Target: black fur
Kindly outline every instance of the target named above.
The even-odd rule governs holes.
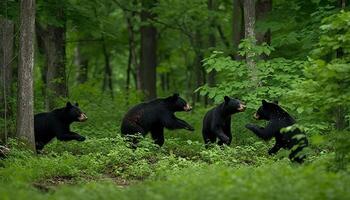
[[[151,136],[155,143],[161,146],[164,144],[164,135],[163,131],[165,127],[166,128],[171,130],[176,129],[185,129],[190,131],[194,131],[194,128],[186,122],[176,117],[174,113],[180,111],[190,111],[191,107],[177,94],[171,96],[166,98],[161,98],[139,104],[130,109],[125,115],[122,121],[121,128],[121,134],[125,136],[133,136],[139,134],[144,136],[149,132],[151,132]],[[134,144],[138,141],[133,140]]]
[[[72,105],[69,101],[65,107],[53,110],[54,111],[49,112],[36,114],[34,117],[34,126],[36,149],[38,150],[42,150],[46,144],[50,142],[54,137],[61,141],[69,141],[71,140],[84,141],[86,138],[78,134],[70,131],[70,123],[77,121],[82,122],[87,119],[86,115],[79,109],[78,104]]]
[[[218,144],[221,145],[223,144],[230,145],[232,140],[231,127],[231,115],[240,112],[244,111],[245,107],[239,99],[233,99],[229,97],[225,96],[224,98],[224,102],[210,110],[206,114],[203,120],[203,124],[202,133],[205,144],[214,143],[218,140]]]
[[[270,155],[279,152],[280,148],[291,149],[291,153],[289,154],[289,158],[293,161],[297,162],[302,163],[306,156],[299,156],[298,154],[304,147],[308,146],[308,141],[304,133],[300,129],[296,128],[282,133],[281,129],[295,124],[295,120],[284,110],[278,105],[278,102],[270,103],[262,99],[262,105],[257,111],[254,116],[257,120],[265,120],[269,121],[268,125],[264,128],[256,125],[248,124],[247,123],[246,128],[250,130],[254,133],[260,138],[267,141],[274,137],[275,137],[276,143],[268,152]]]

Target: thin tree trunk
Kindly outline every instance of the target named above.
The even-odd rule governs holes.
[[[10,103],[10,97],[12,97],[12,82],[13,66],[12,62],[14,58],[13,59],[14,35],[14,23],[9,20],[4,18],[0,18],[0,75],[1,79],[0,84],[0,102],[1,106],[0,111],[0,116],[4,121],[0,127],[0,140],[7,144],[8,129],[7,128],[7,121],[12,114],[10,113],[12,112]]]
[[[128,64],[127,68],[127,72],[126,89],[129,90],[130,88],[130,78],[132,71],[132,69],[139,70],[138,68],[137,59],[136,48],[135,37],[134,26],[132,22],[133,17],[134,19],[135,13],[136,12],[132,12],[131,15],[132,16],[126,16],[127,26],[128,33],[129,53]],[[141,89],[141,86],[139,78],[136,78],[136,89]]]
[[[88,79],[88,60],[86,56],[85,57],[81,51],[82,50],[81,43],[78,43],[74,50],[75,54],[74,55],[74,63],[77,67],[78,70],[77,75],[77,79],[76,81],[80,84],[81,84],[85,83]]]
[[[343,130],[347,127],[349,126],[349,122],[346,120],[347,108],[343,106],[336,106],[335,111],[334,109],[335,121],[335,128],[338,130]],[[336,51],[336,57],[338,58],[342,58],[344,55],[344,51],[342,48],[338,48]],[[339,5],[341,9],[344,9],[346,5],[346,1],[344,0],[339,0]]]
[[[149,100],[157,97],[156,88],[156,73],[157,57],[156,53],[157,49],[157,38],[156,40],[157,32],[156,28],[151,24],[145,24],[141,26],[141,60],[140,64],[141,70],[141,80],[142,89],[145,95],[145,99]],[[148,23],[155,18],[154,14],[149,10],[158,2],[155,0],[142,0],[141,23]]]
[[[240,42],[244,37],[244,15],[243,4],[241,0],[233,0],[233,6],[232,25],[232,29],[233,27],[232,33],[232,37],[233,49],[237,52],[235,53],[235,57],[237,60],[241,60],[243,58],[242,57],[238,55],[237,50],[238,52],[238,46]]]
[[[105,91],[108,86],[109,91],[110,89],[111,97],[114,98],[113,84],[112,73],[112,68],[110,64],[110,56],[106,46],[104,37],[102,37],[102,48],[105,61],[104,74],[103,87],[103,91]]]
[[[244,0],[244,12],[245,32],[245,38],[251,40],[251,42],[255,43],[256,39],[255,38],[255,1],[253,0]],[[253,85],[258,86],[258,82],[256,64],[254,58],[255,56],[253,52],[248,52],[246,56],[246,60],[248,68],[251,74],[251,77]]]
[[[35,0],[21,0],[20,7],[20,50],[19,55],[18,78],[18,82],[17,121],[17,136],[25,141],[30,149],[35,150],[34,126],[33,101],[33,77],[34,55],[35,22]]]
[[[54,27],[50,26],[47,30],[47,37],[45,38],[46,56],[48,64],[47,72],[46,77],[47,88],[46,93],[46,104],[48,109],[52,109],[59,106],[59,101],[58,103],[59,98],[66,98],[68,95],[68,90],[66,82],[66,69],[65,62],[66,64],[65,43],[65,28],[59,27]]]
[[[206,83],[205,78],[205,74],[204,69],[202,65],[203,55],[202,49],[203,45],[202,36],[201,32],[198,29],[195,34],[194,40],[195,56],[194,64],[196,80],[195,78],[195,87],[197,88],[201,86]],[[196,97],[195,98],[196,102],[200,102],[201,100],[199,93],[195,93]]]
[[[209,47],[214,48],[215,48],[216,44],[216,39],[214,31],[215,25],[215,19],[211,19],[211,25],[212,30],[209,34]],[[215,85],[215,81],[216,71],[214,70],[208,74],[208,84],[209,86],[213,86]],[[216,8],[214,0],[208,0],[208,9],[212,11],[216,10]],[[219,33],[220,32],[222,32],[220,26],[218,26]]]
[[[66,76],[66,59],[65,42],[66,22],[65,9],[63,6],[58,8],[54,11],[56,16],[58,20],[62,21],[63,25],[64,26],[42,25],[37,24],[37,29],[38,33],[42,39],[44,44],[46,63],[47,61],[46,81],[47,86],[46,89],[45,106],[47,110],[50,110],[58,106],[59,106],[59,100],[68,96],[68,90]]]
[[[45,49],[45,44],[43,36],[44,36],[43,30],[41,29],[39,24],[37,22],[36,24],[36,29],[37,47],[39,54],[43,56],[44,57],[44,61],[43,65],[40,70],[41,72],[41,79],[42,83],[43,83],[41,88],[43,97],[46,97],[46,92],[47,82],[46,84],[47,79],[46,74],[47,76],[48,63],[46,58]],[[44,103],[44,107],[46,105],[45,101]]]
[[[272,8],[272,0],[258,0],[256,4],[256,21],[265,20],[269,13],[271,12]],[[262,32],[257,32],[256,35],[257,43],[259,44],[263,44],[261,43],[265,42],[268,44],[272,43],[271,42],[271,31],[269,27],[266,31]]]

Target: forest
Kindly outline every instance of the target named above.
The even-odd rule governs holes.
[[[345,0],[86,0],[0,0],[0,200],[35,199],[187,199],[258,199],[350,199],[350,2]]]

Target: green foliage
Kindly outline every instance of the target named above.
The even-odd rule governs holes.
[[[338,0],[291,1],[283,0],[273,1],[273,8],[266,18],[257,21],[257,32],[262,33],[270,28],[272,35],[270,46],[264,43],[257,45],[255,40],[242,40],[238,52],[243,60],[232,60],[230,39],[232,34],[232,1],[215,1],[212,10],[208,10],[208,0],[183,1],[179,0],[161,0],[152,10],[156,17],[151,23],[157,27],[157,63],[158,88],[165,87],[158,91],[159,96],[166,96],[176,91],[189,100],[193,95],[193,88],[198,77],[193,67],[198,55],[206,57],[203,61],[206,72],[216,71],[216,85],[205,84],[196,91],[214,101],[215,105],[222,102],[225,94],[245,100],[249,109],[234,116],[232,122],[233,141],[230,147],[214,145],[207,149],[203,145],[201,132],[203,115],[214,105],[204,107],[198,102],[190,113],[176,113],[178,117],[185,120],[195,127],[195,131],[191,133],[185,130],[165,131],[165,145],[159,148],[148,136],[141,141],[137,149],[131,149],[120,135],[120,125],[122,117],[129,108],[141,101],[141,93],[135,89],[137,69],[131,68],[131,89],[125,91],[126,70],[129,52],[129,34],[126,20],[131,20],[134,33],[135,50],[138,55],[140,39],[139,34],[141,5],[140,1],[114,0],[101,0],[81,1],[75,0],[53,1],[37,0],[37,22],[45,26],[49,25],[62,27],[66,24],[67,80],[69,87],[69,98],[59,100],[62,107],[67,100],[79,103],[81,108],[90,119],[84,123],[73,123],[71,129],[87,137],[85,142],[64,142],[55,140],[48,144],[40,155],[34,155],[20,146],[16,140],[11,140],[9,146],[12,151],[7,158],[0,160],[0,199],[133,199],[331,199],[349,199],[350,170],[349,109],[350,14],[346,11],[339,12]],[[308,134],[310,145],[305,151],[307,158],[303,165],[292,164],[287,157],[288,150],[280,150],[277,155],[271,156],[267,154],[274,141],[262,142],[243,126],[252,120],[252,114],[260,104],[261,99],[280,100],[280,104],[297,118],[298,124],[287,129],[300,128]],[[35,67],[35,113],[45,111],[43,90],[45,86],[41,77],[45,63],[38,54]],[[81,84],[75,80],[79,69],[73,62],[77,45],[88,60],[88,82]],[[106,51],[113,69],[114,99],[101,90],[104,78],[104,70]],[[1,3],[0,15],[18,21],[18,1],[6,0]],[[254,83],[251,69],[242,58],[249,56],[256,65],[258,84]],[[58,19],[54,11],[64,7],[66,19]],[[11,132],[15,132],[15,111],[9,120]],[[209,45],[209,35],[215,36],[215,51],[209,54],[214,48]],[[335,131],[333,125],[345,121],[342,131]],[[10,100],[15,105],[15,94]],[[0,118],[0,128],[4,121]],[[103,53],[102,45],[107,48]],[[136,66],[140,61],[136,57]]]
[[[251,52],[254,56],[259,82],[258,88],[251,79],[251,72],[244,60],[238,61],[226,56],[221,52],[216,51],[203,61],[208,73],[209,71],[215,70],[222,75],[223,82],[218,83],[215,87],[210,87],[206,84],[198,89],[201,95],[207,95],[211,98],[215,99],[216,102],[221,102],[224,96],[227,95],[236,96],[248,102],[248,107],[255,108],[260,104],[261,99],[280,99],[291,87],[292,83],[299,79],[304,62],[302,61],[295,61],[282,58],[276,58],[267,60],[259,59],[259,57],[270,54],[273,49],[265,44],[261,46],[255,46],[251,40],[243,40],[239,47],[240,47],[239,55],[244,56]]]
[[[350,72],[350,68],[348,63],[350,58],[349,53],[350,48],[349,44],[350,40],[348,35],[350,30],[348,25],[350,20],[349,12],[342,12],[325,18],[321,27],[322,34],[316,48],[313,52],[312,56],[305,66],[304,73],[304,78],[298,80],[294,85],[293,90],[288,93],[289,100],[294,106],[299,108],[297,111],[309,118],[314,119],[314,122],[318,124],[321,122],[328,123],[333,123],[337,121],[337,115],[333,115],[336,113],[343,115],[349,110],[350,94],[348,88],[350,83],[348,79]]]

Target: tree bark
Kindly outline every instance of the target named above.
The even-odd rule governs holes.
[[[209,47],[214,48],[216,45],[216,38],[214,33],[215,23],[215,19],[211,19],[211,25],[212,30],[209,34]],[[215,85],[216,70],[212,70],[208,75],[208,81],[207,81],[209,86],[211,86],[211,87]],[[208,8],[211,12],[212,11],[216,10],[216,8],[214,0],[208,0]],[[220,28],[219,29],[220,31]]]
[[[19,55],[18,78],[18,82],[17,121],[17,136],[25,141],[30,149],[35,150],[34,126],[33,101],[33,77],[34,55],[34,48],[35,26],[35,0],[21,0],[20,5],[20,50]]]
[[[233,6],[232,25],[232,29],[233,27],[232,34],[232,40],[233,48],[236,52],[235,54],[235,58],[238,60],[242,60],[241,56],[239,56],[237,52],[240,41],[244,38],[244,17],[243,4],[241,0],[233,0]]]
[[[45,51],[45,58],[47,63],[46,80],[46,89],[45,106],[47,110],[51,110],[59,105],[59,100],[68,96],[68,90],[66,76],[66,59],[65,42],[66,22],[65,9],[63,6],[58,8],[54,11],[57,18],[64,24],[61,26],[45,25],[47,26],[37,24],[38,26],[37,28],[39,36],[42,40]]]
[[[194,68],[195,76],[195,89],[205,84],[206,82],[205,71],[202,64],[202,61],[204,57],[202,50],[203,46],[202,35],[200,30],[197,30],[194,37],[194,43],[193,47],[195,52]],[[194,99],[193,103],[202,101],[201,100],[200,95],[199,93],[195,93]],[[205,104],[208,102],[204,102]],[[206,101],[205,97],[204,100]]]
[[[256,19],[257,21],[261,20],[265,20],[269,13],[272,9],[272,0],[258,0],[256,6]],[[270,45],[271,43],[271,31],[269,27],[266,31],[262,32],[257,32],[256,35],[257,43],[260,44],[264,43],[265,42]]]
[[[41,56],[43,56],[44,60],[43,58],[44,62],[43,65],[40,70],[41,74],[41,79],[42,83],[43,83],[41,88],[43,97],[46,97],[46,88],[47,82],[46,84],[47,79],[46,74],[47,74],[48,64],[45,52],[44,38],[42,36],[46,33],[42,33],[43,30],[41,29],[39,24],[37,22],[36,24],[36,29],[37,47],[38,51]],[[45,101],[44,103],[44,107],[46,105]]]
[[[12,91],[12,84],[13,66],[12,62],[14,58],[13,59],[14,35],[14,23],[10,20],[4,18],[0,18],[0,75],[1,79],[0,84],[0,102],[1,106],[0,111],[1,118],[3,118],[4,122],[0,127],[0,141],[3,141],[6,145],[7,141],[8,132],[7,125],[7,119],[11,116],[11,112],[12,112],[10,103],[9,99],[13,96]]]
[[[130,88],[130,81],[133,70],[133,68],[136,72],[140,70],[138,64],[137,59],[136,48],[135,35],[134,26],[132,21],[136,14],[135,12],[132,12],[130,15],[126,14],[126,18],[128,34],[129,53],[127,70],[126,89],[129,90]],[[141,89],[140,77],[136,76],[136,81],[135,83],[136,89]],[[135,0],[132,4],[136,4]]]
[[[255,38],[255,1],[253,0],[244,0],[244,12],[245,32],[245,38],[251,40],[251,42],[255,43],[256,39]],[[256,64],[254,58],[255,56],[253,52],[248,52],[246,56],[246,60],[248,68],[251,74],[251,77],[253,85],[258,86],[258,82]]]
[[[348,112],[348,110],[346,107],[338,105],[334,110],[335,120],[335,126],[336,130],[343,130],[347,127],[349,126],[349,121],[347,121],[346,116]],[[337,58],[341,58],[344,56],[344,52],[342,48],[338,48],[337,50],[336,48],[336,56]],[[346,5],[345,0],[339,0],[339,5],[341,9],[344,9]]]
[[[112,73],[112,68],[110,64],[110,56],[106,46],[106,42],[105,41],[104,36],[102,36],[102,48],[105,61],[104,74],[103,87],[103,91],[104,91],[108,88],[110,91],[111,97],[114,98],[113,84]]]
[[[157,35],[157,31],[155,27],[151,24],[148,23],[156,17],[150,10],[158,2],[155,0],[142,0],[141,24],[142,22],[143,24],[140,31],[141,33],[141,60],[140,64],[141,70],[141,85],[146,99],[148,100],[156,98],[157,95],[156,90],[156,73],[157,57],[156,53],[157,49],[157,41],[156,37]]]
[[[86,56],[85,57],[81,51],[82,50],[81,46],[81,43],[78,42],[77,45],[74,50],[74,63],[78,70],[76,79],[77,83],[81,84],[85,83],[88,79],[88,60]]]

